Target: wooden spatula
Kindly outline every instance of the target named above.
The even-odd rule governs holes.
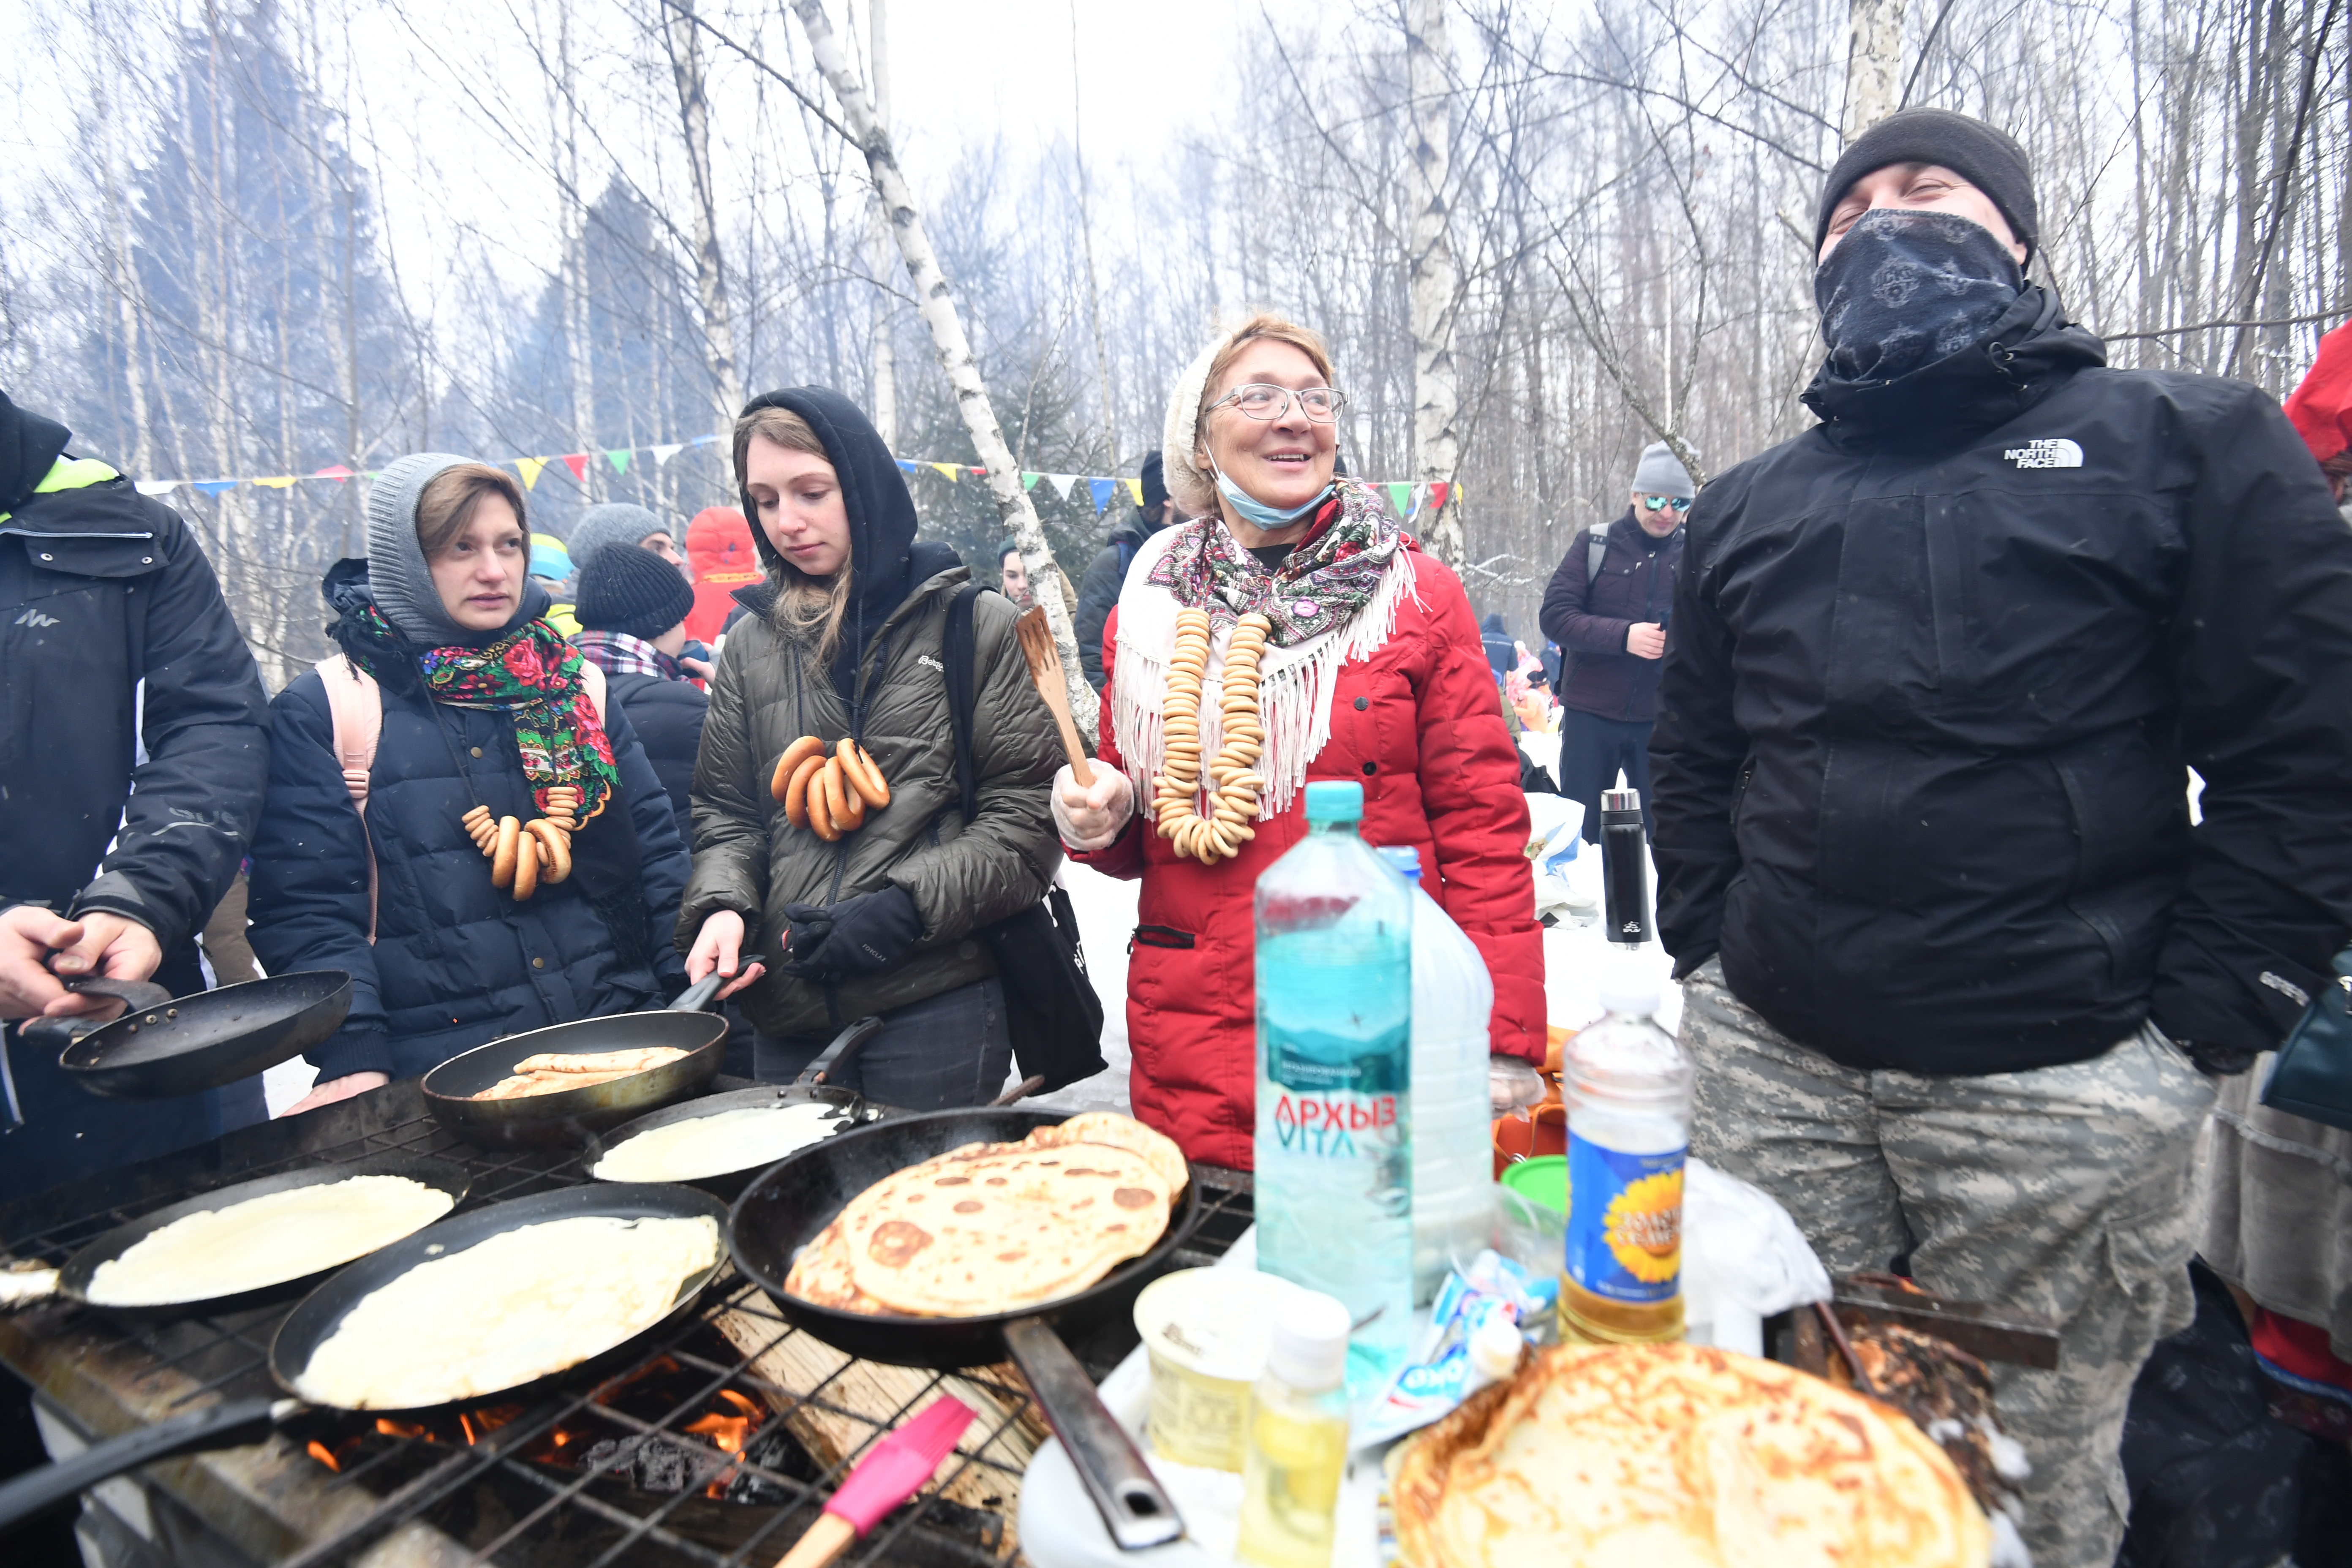
[[[1031,607],[1016,620],[1016,636],[1036,688],[1056,721],[1074,778],[1081,787],[1090,787],[1094,776],[1070,710],[1066,679],[1055,645],[1042,607]]]

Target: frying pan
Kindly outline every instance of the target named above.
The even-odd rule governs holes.
[[[790,1086],[769,1085],[695,1099],[642,1117],[588,1139],[583,1165],[595,1180],[597,1164],[606,1153],[645,1131],[739,1110],[769,1109],[801,1103],[818,1103],[835,1107],[841,1112],[841,1125],[832,1136],[886,1114],[877,1108],[869,1108],[861,1093],[826,1080],[839,1074],[865,1044],[882,1032],[882,1019],[870,1016],[850,1023]],[[736,1198],[770,1160],[740,1169],[692,1179],[687,1184],[729,1202]]]
[[[405,1153],[387,1152],[341,1164],[310,1166],[218,1189],[162,1208],[109,1231],[75,1253],[59,1269],[53,1294],[120,1318],[141,1320],[182,1316],[198,1311],[225,1312],[298,1295],[334,1270],[331,1268],[245,1292],[160,1304],[131,1307],[92,1301],[87,1292],[98,1268],[121,1258],[137,1243],[179,1219],[196,1213],[217,1210],[266,1195],[368,1175],[402,1176],[448,1194],[454,1204],[462,1203],[470,1188],[470,1174],[451,1163]]]
[[[23,1473],[0,1485],[0,1535],[66,1498],[135,1468],[176,1455],[257,1442],[276,1428],[320,1410],[344,1408],[304,1396],[300,1381],[310,1357],[363,1298],[418,1266],[530,1224],[583,1215],[610,1215],[625,1218],[709,1218],[723,1225],[726,1207],[704,1194],[676,1185],[600,1184],[544,1193],[496,1205],[432,1225],[349,1266],[312,1290],[284,1321],[271,1342],[270,1375],[291,1397],[230,1400],[102,1441],[66,1460]],[[461,1402],[468,1409],[552,1378],[577,1379],[611,1366],[636,1340],[657,1331],[687,1311],[727,1261],[722,1251],[708,1268],[686,1279],[664,1319],[565,1369],[508,1389],[486,1391]]]
[[[435,1117],[450,1132],[479,1149],[576,1144],[647,1111],[694,1095],[708,1086],[722,1066],[729,1023],[722,1015],[704,1013],[723,981],[716,973],[685,991],[667,1009],[563,1023],[501,1038],[448,1059],[425,1073],[422,1094]],[[502,1100],[470,1099],[511,1075],[515,1064],[536,1054],[576,1055],[665,1047],[686,1049],[688,1056],[646,1071],[602,1083]]]
[[[127,1011],[105,1025],[77,1017],[42,1018],[26,1022],[19,1032],[27,1042],[60,1048],[59,1064],[80,1087],[100,1096],[128,1099],[166,1098],[220,1088],[299,1055],[334,1034],[349,1011],[351,979],[344,972],[321,970],[269,977],[174,999],[161,986],[95,977],[70,982],[70,990],[123,1000]]]
[[[1024,1312],[954,1319],[860,1314],[816,1305],[789,1294],[782,1286],[796,1252],[816,1237],[850,1201],[887,1175],[973,1142],[1018,1142],[1034,1129],[1066,1121],[1065,1113],[991,1108],[892,1118],[798,1151],[761,1173],[736,1201],[729,1220],[730,1247],[738,1270],[759,1285],[790,1322],[848,1354],[890,1363],[943,1370],[989,1364],[1010,1356],[1019,1367],[1054,1433],[1060,1437],[1114,1540],[1127,1551],[1158,1544],[1183,1534],[1181,1519],[1061,1337],[1130,1312],[1142,1288],[1171,1268],[1199,1218],[1198,1183],[1189,1183],[1160,1242],[1084,1290]]]

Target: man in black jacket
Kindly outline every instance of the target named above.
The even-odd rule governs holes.
[[[1561,648],[1566,676],[1559,698],[1563,710],[1559,775],[1561,794],[1582,804],[1585,841],[1599,844],[1600,795],[1622,773],[1641,795],[1646,829],[1654,837],[1649,751],[1665,635],[1684,542],[1684,521],[1696,490],[1689,472],[1664,442],[1645,447],[1634,473],[1629,510],[1613,522],[1577,531],[1547,589],[1538,617],[1542,632]]]
[[[179,995],[204,989],[194,938],[236,878],[253,830],[268,768],[265,696],[257,670],[197,542],[179,516],[100,460],[65,456],[68,429],[0,397],[0,679],[6,700],[0,747],[0,1019],[111,1013],[121,1005],[68,993],[61,979],[94,975],[157,982]],[[204,1095],[152,1102],[99,1099],[67,1082],[55,1054],[23,1043],[10,1028],[0,1049],[0,1202],[200,1141],[213,1132]]]
[[[1906,1264],[1927,1288],[2057,1319],[2064,1333],[2055,1371],[1995,1368],[2000,1413],[2032,1460],[2022,1531],[2040,1568],[2102,1568],[2115,1559],[2126,1495],[2116,1450],[2131,1378],[2155,1340],[2189,1323],[2191,1155],[2214,1084],[2278,1042],[2352,925],[2352,542],[2278,405],[2252,385],[2188,374],[2107,370],[2102,344],[2020,272],[2036,237],[2036,206],[2023,151],[1993,128],[1944,110],[1904,110],[1856,140],[1830,175],[1819,213],[1817,293],[1830,356],[1804,397],[1823,423],[1718,478],[1693,510],[1654,742],[1662,935],[1686,985],[1682,1037],[1700,1071],[1692,1152],[1769,1189],[1793,1213],[1832,1271]],[[2189,767],[2204,781],[2199,824],[2186,800]]]
[[[1118,600],[1127,571],[1141,543],[1171,520],[1171,508],[1163,479],[1161,454],[1155,450],[1144,458],[1138,472],[1142,503],[1130,510],[1111,529],[1107,543],[1089,564],[1080,583],[1075,628],[1082,666],[1088,680],[1099,692],[1106,684],[1102,663],[1102,639],[1108,617]]]

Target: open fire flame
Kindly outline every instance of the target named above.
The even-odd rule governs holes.
[[[759,1402],[735,1390],[721,1388],[711,1397],[709,1409],[674,1429],[682,1436],[702,1438],[726,1455],[739,1455],[769,1414]],[[523,1415],[526,1407],[519,1403],[461,1411],[455,1416],[455,1430],[387,1417],[375,1418],[373,1433],[386,1437],[453,1444],[460,1438],[469,1447]],[[627,1426],[583,1415],[568,1417],[549,1433],[527,1445],[513,1457],[572,1468],[577,1456],[600,1441],[627,1435]],[[614,1408],[625,1408],[631,1394],[648,1381],[691,1374],[672,1356],[662,1355],[605,1392],[597,1403]],[[338,1475],[367,1441],[370,1434],[363,1432],[343,1438],[333,1446],[314,1438],[306,1445],[309,1455]],[[732,1470],[723,1471],[702,1489],[707,1497],[721,1499]],[[657,1385],[644,1390],[665,1414],[675,1401],[662,1399]]]

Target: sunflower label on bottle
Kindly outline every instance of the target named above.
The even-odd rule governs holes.
[[[1653,1153],[1623,1152],[1571,1135],[1569,1143],[1570,1207],[1564,1262],[1568,1277],[1578,1288],[1605,1300],[1632,1305],[1669,1301],[1679,1290],[1682,1194],[1686,1146]]]

